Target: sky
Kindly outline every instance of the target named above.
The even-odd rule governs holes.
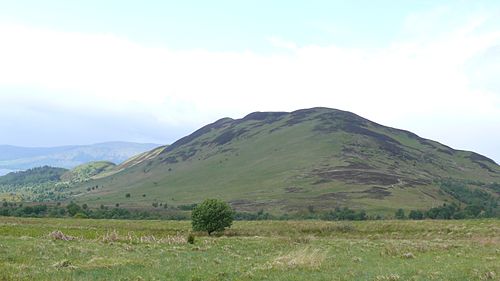
[[[70,1],[14,1],[0,0],[0,143],[25,146],[49,146],[117,141],[130,141],[169,144],[204,125],[224,117],[240,118],[253,111],[289,111],[318,106],[347,110],[381,124],[411,131],[455,148],[475,151],[500,162],[500,7],[500,1],[314,1],[153,1],[106,1],[102,0]]]

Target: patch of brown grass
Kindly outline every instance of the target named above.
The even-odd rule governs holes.
[[[326,252],[323,250],[315,248],[306,247],[302,249],[294,251],[278,257],[271,262],[270,267],[275,268],[303,268],[318,269],[322,264],[326,258]]]
[[[76,238],[72,236],[66,235],[62,232],[58,230],[52,232],[48,235],[51,239],[56,240],[61,240],[66,241],[75,240]]]

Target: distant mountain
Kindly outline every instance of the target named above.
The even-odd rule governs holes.
[[[99,144],[52,147],[21,147],[6,145],[0,145],[0,175],[13,171],[20,170],[24,170],[36,167],[45,166],[60,167],[70,169],[87,162],[96,161],[108,161],[119,164],[133,156],[150,150],[160,145],[154,144],[150,144],[123,142],[108,142]]]
[[[160,147],[135,157],[104,173],[87,183],[75,186],[76,200],[94,205],[118,203],[122,206],[139,207],[151,206],[152,202],[166,202],[170,205],[197,203],[206,198],[217,197],[230,202],[239,211],[257,211],[261,209],[275,213],[305,211],[312,209],[323,211],[339,207],[362,208],[370,211],[429,208],[448,202],[467,204],[467,196],[477,193],[486,198],[498,198],[500,178],[500,167],[491,159],[473,152],[457,150],[407,131],[386,127],[349,112],[326,108],[313,108],[290,112],[254,112],[241,119],[224,118],[206,126],[166,147]],[[103,188],[88,191],[89,185],[97,185]],[[441,184],[451,178],[453,183]],[[455,190],[455,181],[460,191]]]

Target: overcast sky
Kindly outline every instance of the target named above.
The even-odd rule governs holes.
[[[162,143],[170,143],[203,125],[224,117],[239,118],[253,111],[288,111],[317,106],[348,110],[382,124],[408,130],[459,149],[473,150],[500,161],[500,1],[165,1],[46,1],[0,0],[0,144],[32,146],[50,146],[68,144],[84,144],[114,140]]]

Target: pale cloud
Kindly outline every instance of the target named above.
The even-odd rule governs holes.
[[[264,54],[252,52],[211,52],[199,49],[179,51],[142,45],[110,34],[89,34],[65,32],[14,24],[0,24],[0,92],[0,104],[48,102],[55,106],[76,111],[88,110],[103,113],[153,116],[158,122],[175,126],[195,127],[225,116],[240,117],[246,113],[259,110],[291,110],[315,106],[325,106],[349,110],[388,125],[405,127],[405,120],[412,120],[419,116],[455,116],[455,119],[481,120],[500,120],[500,93],[491,88],[477,87],[467,67],[469,61],[480,60],[473,65],[484,63],[484,53],[500,44],[500,30],[478,31],[488,18],[476,17],[436,37],[417,36],[413,39],[399,40],[384,48],[343,48],[336,46],[298,45],[275,36],[268,39],[276,48],[275,52]],[[27,87],[35,90],[8,94],[3,88]],[[420,22],[418,16],[407,20],[407,28]],[[480,71],[498,70],[498,66],[490,66]],[[496,77],[496,73],[486,73],[483,77]],[[496,138],[500,143],[500,134]]]
[[[286,49],[293,50],[297,50],[297,45],[293,42],[284,40],[281,38],[274,36],[269,38],[268,39],[269,42],[273,47]]]

